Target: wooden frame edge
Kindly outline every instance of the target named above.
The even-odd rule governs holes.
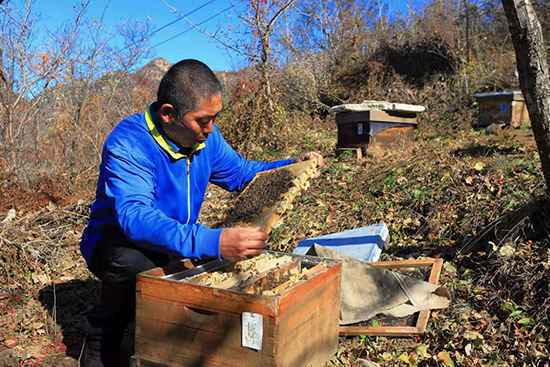
[[[426,329],[430,314],[430,310],[424,310],[419,312],[417,322],[415,326],[381,326],[377,327],[367,326],[339,326],[339,336],[411,336],[420,335],[424,333]],[[431,266],[428,282],[434,284],[438,284],[443,264],[443,259],[428,258],[422,259],[413,259],[393,261],[386,261],[370,263],[371,266],[388,269],[395,269],[411,267],[415,268]]]

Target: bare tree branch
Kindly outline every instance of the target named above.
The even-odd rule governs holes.
[[[279,17],[291,7],[295,2],[295,0],[289,0],[278,9],[273,16],[266,26],[266,30],[269,32],[272,28],[273,25]]]
[[[198,32],[215,41],[228,50],[230,50],[240,55],[252,60],[256,60],[257,56],[253,53],[247,52],[236,46],[229,43],[218,36],[219,29],[214,32],[209,32],[205,29],[201,29],[199,25],[187,17],[178,9],[174,6],[168,3],[167,0],[161,0],[169,9],[172,12],[179,17],[183,17],[182,19],[188,24],[190,25],[192,29]],[[233,5],[227,9],[233,8],[235,6]]]

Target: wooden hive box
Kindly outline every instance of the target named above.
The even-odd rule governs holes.
[[[425,110],[424,106],[419,106],[393,103],[382,101],[366,101],[360,104],[347,104],[336,106],[330,109],[334,113],[337,127],[337,149],[360,148],[365,148],[370,144],[377,142],[387,145],[411,136],[414,130],[417,126],[417,114]]]
[[[529,124],[530,121],[524,98],[520,91],[509,91],[507,92],[500,92],[482,93],[474,94],[474,97],[477,101],[479,105],[479,114],[477,123],[474,127],[485,127],[494,124],[505,124],[517,128],[524,124]]]
[[[291,262],[274,270],[259,273],[242,284],[239,290],[216,288],[193,283],[185,278],[185,273],[196,272],[189,261],[179,263],[179,268],[169,270],[156,268],[137,276],[137,294],[135,349],[134,362],[137,366],[322,366],[337,350],[339,324],[341,264],[335,261],[306,256],[283,254],[292,258]],[[243,312],[259,315],[264,319],[260,323],[263,334],[260,351],[242,346]],[[218,260],[204,265],[210,271],[226,267],[228,263]],[[294,268],[302,273],[300,280],[287,281]],[[262,289],[269,289],[268,285],[275,286],[277,290],[274,295],[261,294]],[[177,272],[187,267],[193,269]],[[250,328],[248,323],[244,329]]]

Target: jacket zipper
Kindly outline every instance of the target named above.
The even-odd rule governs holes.
[[[186,167],[187,187],[187,220],[186,224],[190,224],[191,210],[191,200],[190,179],[190,158],[186,158]]]

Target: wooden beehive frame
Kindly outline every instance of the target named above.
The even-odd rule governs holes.
[[[270,268],[259,273],[252,275],[248,278],[235,281],[234,279],[222,280],[217,286],[201,284],[201,280],[208,278],[210,276],[209,272],[201,273],[191,278],[181,280],[192,284],[235,291],[245,293],[249,293],[253,294],[265,290],[264,287],[269,281],[276,282],[280,281],[292,273],[299,273],[302,269],[300,260],[294,259],[287,263],[274,268]],[[218,271],[227,268],[227,265],[221,265],[220,267],[212,269],[212,271]]]
[[[310,263],[311,267],[304,268],[301,260],[295,257],[292,261],[277,268],[268,269],[248,279],[243,283],[236,286],[224,287],[223,282],[217,286],[200,285],[204,287],[222,289],[241,294],[247,294],[261,296],[283,296],[294,287],[308,280],[321,271],[327,268],[326,261],[321,261],[317,263]],[[294,271],[299,274],[297,278],[293,279],[285,279],[285,276],[289,275]],[[271,282],[279,283],[274,287],[270,289],[264,287]],[[209,273],[204,273],[198,276],[207,276]],[[219,269],[223,269],[222,265]]]
[[[418,318],[415,326],[340,326],[339,333],[342,336],[411,336],[423,334],[425,332],[430,315],[430,310],[424,310],[419,312]],[[410,268],[429,267],[431,268],[428,282],[434,284],[438,284],[443,264],[443,259],[427,258],[424,259],[412,260],[386,261],[368,263],[375,267],[393,270]]]
[[[270,291],[271,296],[278,295],[284,295],[286,291],[314,276],[321,271],[327,268],[327,264],[332,264],[337,263],[333,260],[317,258],[315,257],[291,254],[268,250],[266,253],[282,256],[288,256],[293,259],[287,263],[276,268],[267,269],[249,278],[238,284],[238,287],[232,286],[225,287],[222,282],[217,286],[204,285],[200,284],[200,279],[204,277],[208,277],[209,272],[221,270],[231,265],[231,263],[215,260],[205,264],[207,266],[210,264],[215,265],[208,270],[186,278],[179,278],[171,279],[172,276],[182,272],[186,272],[196,268],[192,261],[185,259],[161,272],[161,268],[141,274],[147,276],[160,277],[171,281],[182,282],[197,286],[209,288],[215,288],[236,293],[246,293],[254,295],[254,290]],[[276,281],[283,279],[277,286],[271,289],[264,289],[263,287],[269,280]],[[283,280],[284,276],[294,271],[300,275],[296,278],[291,280]],[[166,271],[173,271],[173,274],[164,275]]]
[[[293,185],[285,194],[283,194],[280,201],[271,207],[264,207],[252,222],[247,224],[260,227],[268,234],[281,222],[283,214],[292,208],[292,204],[295,198],[309,187],[309,180],[317,174],[318,170],[318,162],[315,160],[306,160],[271,170],[260,172],[256,176],[248,185],[240,195],[245,195],[257,179],[263,175],[267,175],[274,171],[285,170],[291,173],[294,178],[292,181]]]
[[[276,269],[269,269],[259,274],[240,287],[242,292],[254,294],[260,292],[264,289],[265,284],[270,281],[276,281],[290,274],[294,271],[300,271],[301,267],[301,262],[294,260]]]

